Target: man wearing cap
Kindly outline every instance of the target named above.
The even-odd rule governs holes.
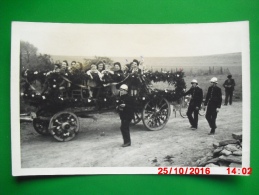
[[[232,79],[232,75],[228,75],[227,77],[228,79],[224,82],[223,86],[225,89],[225,104],[223,105],[227,105],[229,101],[229,105],[233,104],[232,103],[232,98],[234,89],[235,83],[234,79]]]
[[[133,97],[128,94],[128,86],[124,84],[120,86],[120,92],[119,90],[120,96],[120,100],[118,101],[119,105],[117,107],[121,121],[121,127],[120,127],[124,142],[124,143],[122,146],[122,147],[126,147],[131,145],[130,132],[129,126],[131,121],[134,117],[134,109],[133,111],[134,105],[134,101]]]
[[[203,92],[201,88],[199,88],[197,80],[193,79],[191,82],[192,86],[184,95],[185,96],[190,94],[191,96],[191,98],[187,113],[188,118],[191,125],[191,128],[192,130],[196,130],[198,126],[198,113],[201,106],[201,105],[203,98]]]
[[[215,134],[215,129],[217,128],[216,123],[217,114],[221,106],[222,100],[222,96],[221,87],[220,89],[217,85],[218,81],[216,77],[214,77],[209,81],[211,82],[211,86],[208,88],[208,92],[206,96],[205,105],[206,106],[207,106],[206,118],[208,122],[211,129],[209,135],[211,135]]]

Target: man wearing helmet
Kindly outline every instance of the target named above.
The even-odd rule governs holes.
[[[198,126],[198,113],[201,106],[201,105],[203,98],[203,92],[201,88],[199,88],[197,80],[193,79],[191,82],[192,86],[183,96],[191,94],[191,98],[187,113],[188,118],[191,125],[191,129],[194,130],[196,130]],[[193,115],[195,116],[192,116]]]
[[[130,133],[129,126],[131,121],[134,117],[134,112],[133,107],[134,101],[133,97],[128,94],[128,86],[124,84],[122,86],[121,84],[119,91],[120,97],[119,104],[117,108],[119,112],[119,114],[121,121],[121,127],[120,127],[124,142],[125,143],[121,146],[123,147],[126,147],[131,145]]]
[[[228,99],[229,101],[229,105],[233,104],[232,103],[232,98],[234,89],[235,83],[234,79],[232,79],[232,75],[228,75],[227,77],[228,79],[224,82],[223,86],[225,89],[225,104],[223,105],[227,105],[228,103]]]
[[[206,106],[207,106],[206,118],[208,122],[211,129],[209,135],[211,135],[215,134],[215,129],[217,128],[216,123],[217,114],[221,106],[222,100],[222,96],[221,87],[220,89],[217,85],[218,81],[216,77],[214,77],[209,81],[211,82],[211,86],[208,88],[208,92],[206,96],[205,105]]]

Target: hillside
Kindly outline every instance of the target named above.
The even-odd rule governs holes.
[[[172,67],[193,66],[241,66],[242,58],[242,57],[241,53],[231,53],[229,54],[222,54],[205,56],[185,57],[145,57],[144,55],[145,64],[147,68],[156,67]],[[55,61],[58,60],[62,61],[63,60],[67,60],[69,63],[74,60],[77,61],[84,62],[84,58],[95,58],[92,56],[62,56],[52,55],[52,59]],[[135,58],[140,60],[140,57],[110,57],[114,62],[118,61],[122,64],[126,64],[126,58],[129,62],[131,61]]]

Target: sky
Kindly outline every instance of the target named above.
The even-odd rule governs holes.
[[[12,32],[14,36],[19,37],[20,40],[27,41],[38,48],[39,53],[53,55],[78,56],[96,56],[119,57],[131,56],[160,57],[202,56],[207,55],[242,52],[248,45],[249,35],[248,28],[248,22],[213,23],[207,24],[129,24],[75,24],[53,23],[41,23],[19,22],[14,22],[12,26]]]

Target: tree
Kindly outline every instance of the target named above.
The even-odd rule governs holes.
[[[38,49],[33,45],[28,42],[22,41],[20,43],[20,64],[22,68],[28,69],[32,69],[34,63],[35,64],[37,61],[37,51]]]
[[[20,70],[22,71],[26,69],[32,70],[43,71],[48,71],[52,69],[53,69],[53,61],[50,55],[44,54],[38,54],[38,48],[36,47],[32,44],[28,42],[22,41],[20,43],[20,65],[21,69]]]
[[[220,74],[223,74],[223,70],[222,65],[220,69]]]
[[[38,65],[39,63],[38,70],[40,71],[49,70],[53,69],[53,64],[52,60],[53,61],[50,55],[44,54],[43,55],[41,54],[37,57],[38,59]]]

